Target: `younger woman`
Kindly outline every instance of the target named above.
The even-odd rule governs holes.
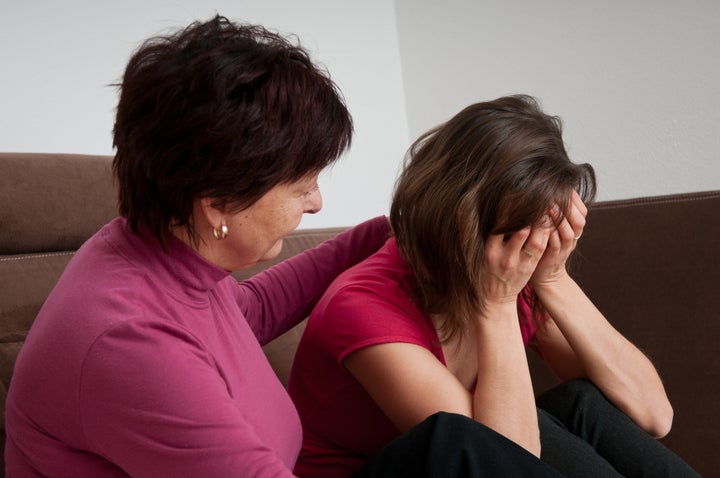
[[[422,136],[413,146],[395,189],[390,218],[394,236],[374,255],[337,278],[312,313],[297,355],[289,386],[303,423],[304,443],[295,472],[302,477],[347,477],[396,437],[439,411],[466,416],[492,429],[569,476],[689,476],[694,472],[653,438],[669,433],[673,412],[660,379],[651,362],[604,318],[566,271],[566,262],[582,234],[587,212],[586,203],[594,196],[595,180],[591,166],[571,163],[564,148],[559,119],[545,115],[531,97],[515,96],[469,106],[447,122]],[[535,402],[525,347],[533,349],[564,383]],[[482,457],[490,451],[479,446],[466,452]],[[426,459],[416,452],[407,463]],[[491,476],[506,476],[498,470]]]

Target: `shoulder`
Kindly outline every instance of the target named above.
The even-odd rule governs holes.
[[[327,290],[316,307],[316,311],[324,312],[325,309],[344,307],[351,311],[362,312],[365,307],[355,307],[369,301],[369,305],[388,307],[393,304],[399,305],[407,302],[410,298],[409,290],[406,284],[411,275],[410,269],[405,261],[400,256],[392,237],[376,252],[368,258],[345,271],[336,278]]]
[[[317,347],[329,348],[332,356],[340,361],[351,352],[368,346],[392,342],[406,342],[432,349],[436,336],[435,330],[427,317],[416,305],[407,286],[408,270],[404,264],[399,262],[384,247],[369,259],[347,271],[334,282],[312,312],[305,332]]]
[[[149,364],[174,368],[181,358],[211,362],[211,355],[203,341],[182,325],[165,320],[141,317],[136,319],[130,318],[113,323],[100,332],[88,346],[84,363],[85,368],[91,363],[95,367],[108,368],[108,372],[121,369]]]
[[[157,393],[162,390],[170,390],[179,383],[189,384],[195,382],[200,371],[206,375],[214,366],[213,356],[201,340],[180,325],[161,320],[139,318],[120,321],[105,328],[87,347],[81,362],[79,388],[80,396],[88,403],[89,397],[107,394],[104,398],[110,400],[112,394],[135,396],[139,390],[144,390],[147,395],[152,389]]]
[[[321,322],[330,327],[341,325],[365,329],[381,324],[385,328],[398,326],[402,323],[414,323],[418,315],[422,315],[416,306],[406,285],[409,274],[407,267],[394,256],[387,244],[366,260],[344,272],[331,285],[318,303],[311,316],[311,320]]]

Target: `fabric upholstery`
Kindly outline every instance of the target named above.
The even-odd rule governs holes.
[[[0,249],[0,254],[16,254],[38,252],[74,250],[102,225],[117,214],[111,168],[111,156],[57,154],[0,153]]]
[[[574,275],[590,297],[616,328],[648,355],[658,369],[675,412],[673,430],[663,442],[696,468],[702,476],[712,476],[720,465],[718,455],[709,451],[713,443],[717,444],[720,416],[717,405],[720,398],[720,356],[717,345],[720,334],[720,264],[720,191],[606,202],[595,206],[589,216],[586,231],[580,241],[578,258]]]

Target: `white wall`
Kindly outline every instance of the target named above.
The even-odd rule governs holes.
[[[408,140],[393,3],[385,0],[368,0],[361,2],[270,0],[126,0],[118,1],[84,0],[0,0],[0,151],[112,154],[112,131],[117,92],[110,84],[119,81],[128,58],[142,40],[151,35],[220,13],[232,19],[262,24],[279,32],[296,34],[317,61],[325,65],[342,90],[355,121],[355,135],[352,149],[320,182],[326,204],[320,214],[304,218],[302,227],[348,225],[387,212],[392,185]]]
[[[527,93],[539,97],[547,112],[561,117],[565,124],[565,139],[571,157],[577,162],[589,162],[595,166],[599,181],[599,199],[612,199],[720,188],[720,1],[630,0],[581,1],[573,0],[515,0],[497,1],[451,0],[442,3],[429,0],[396,0],[401,56],[410,134],[412,138],[469,104],[513,93]]]

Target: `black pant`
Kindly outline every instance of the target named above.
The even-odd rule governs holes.
[[[356,478],[466,478],[499,477],[505,478],[536,477],[561,478],[561,474],[515,443],[491,429],[470,418],[460,415],[441,412],[430,417],[389,444],[352,476]]]
[[[579,379],[566,382],[537,397],[538,413],[542,449],[541,459],[556,468],[569,478],[620,477],[641,477],[664,478],[700,477],[686,463],[662,444],[640,428],[626,415],[618,409],[588,380]]]
[[[353,478],[426,478],[555,477],[628,477],[679,478],[700,476],[676,455],[641,429],[606,399],[604,395],[589,381],[580,379],[566,382],[543,394],[537,399],[542,451],[541,460],[510,440],[487,427],[467,417],[446,413],[435,414],[388,445],[353,475]]]

